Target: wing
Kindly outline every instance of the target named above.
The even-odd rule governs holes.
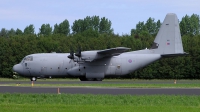
[[[108,56],[108,55],[111,56],[115,56],[120,54],[130,49],[131,48],[121,47],[117,47],[115,48],[107,49],[98,51],[97,54],[105,55]]]
[[[118,55],[130,49],[131,48],[121,47],[118,47],[114,48],[102,50],[90,51],[85,51],[81,53],[81,59],[85,61],[91,61],[89,62],[96,60],[101,59],[105,57],[117,56]]]

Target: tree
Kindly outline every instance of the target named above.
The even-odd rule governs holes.
[[[81,33],[85,31],[91,29],[89,30],[94,30],[93,27],[93,22],[91,17],[89,16],[87,16],[87,17],[82,20],[83,19],[75,20],[74,22],[72,28],[71,26],[73,33],[74,34]]]
[[[0,36],[3,37],[7,37],[8,35],[8,30],[7,30],[4,28],[2,28],[0,32]]]
[[[159,19],[156,23],[156,32],[157,34],[162,24],[161,23]]]
[[[180,29],[182,37],[184,35],[199,35],[200,31],[200,19],[198,15],[194,14],[191,16],[191,17],[187,15],[183,17],[180,23]]]
[[[113,29],[111,27],[112,24],[111,21],[104,17],[102,18],[101,19],[99,26],[99,32],[102,33],[109,33],[107,34],[113,33]]]
[[[17,35],[22,35],[24,33],[19,29],[17,27],[16,34]]]
[[[35,33],[34,29],[35,29],[33,24],[32,24],[28,26],[24,29],[24,34],[34,34]]]
[[[92,29],[96,30],[94,31],[99,31],[100,20],[99,16],[95,16],[91,17],[91,22],[92,20],[91,24],[92,22]]]
[[[70,34],[70,27],[69,22],[66,18],[63,22],[58,25],[56,24],[54,25],[54,29],[53,34],[62,34],[66,35],[66,36]]]
[[[154,35],[156,32],[156,25],[158,25],[154,22],[154,18],[151,18],[151,17],[146,21],[145,25],[147,28],[149,34]]]
[[[147,27],[144,22],[138,22],[140,23],[136,24],[136,29],[131,29],[131,35],[135,37],[136,38],[140,37],[142,34],[147,33],[148,33],[148,31]]]
[[[180,23],[180,28],[181,34],[182,36],[188,34],[189,32],[189,16],[187,15],[184,17],[183,17]]]
[[[48,36],[52,34],[52,27],[50,27],[50,24],[42,24],[41,28],[38,30],[40,30],[39,34],[43,36]]]
[[[59,32],[59,27],[57,23],[54,25],[53,35],[54,34],[58,34]]]
[[[91,16],[93,17],[87,16],[86,18],[77,20],[74,21],[72,27],[71,27],[74,35],[75,34],[80,33],[87,32],[87,34],[94,33],[94,34],[99,33],[113,33],[113,29],[111,27],[112,23],[111,25],[111,21],[104,17],[100,19],[99,16]]]
[[[193,14],[190,18],[191,25],[191,29],[190,30],[193,35],[199,35],[200,31],[200,20],[199,15]]]
[[[73,23],[72,27],[71,28],[73,32],[73,34],[76,34],[82,32],[83,30],[82,23],[83,25],[83,20],[79,19],[80,20],[75,20]]]
[[[16,32],[12,27],[11,30],[8,31],[8,35],[11,36],[17,35],[16,34]]]
[[[59,33],[67,35],[69,35],[70,31],[70,26],[68,20],[64,20],[63,22],[59,24]]]

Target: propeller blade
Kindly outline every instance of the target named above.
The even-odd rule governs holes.
[[[70,54],[68,57],[70,59],[74,59],[74,56]]]
[[[74,59],[74,52],[72,48],[71,47],[70,54],[68,57],[68,58],[73,59]]]
[[[81,49],[79,45],[79,50],[78,48],[77,53],[75,53],[76,56],[80,58],[81,56]]]

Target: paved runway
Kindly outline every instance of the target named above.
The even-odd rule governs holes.
[[[185,89],[180,88],[176,89],[178,88],[97,88],[79,87],[62,87],[60,88],[59,89],[60,93],[77,94],[107,94],[116,95],[123,94],[140,95],[156,95],[160,94],[167,95],[200,95],[200,89],[195,89],[183,88]],[[58,88],[54,87],[23,87],[5,86],[0,86],[0,93],[58,93]]]
[[[106,94],[117,95],[122,94],[141,95],[156,95],[160,94],[167,95],[200,95],[200,89],[196,88],[111,88],[93,87],[60,87],[59,90],[62,95],[62,93],[77,94]],[[0,93],[53,93],[57,94],[58,92],[58,88],[56,87],[30,87],[12,86],[0,86]],[[108,84],[117,83],[144,83],[144,81],[139,81],[135,82],[131,81],[114,81],[92,82],[88,81],[90,82],[71,81],[37,81],[36,84],[80,84],[85,83],[83,84],[89,83],[93,84],[94,83],[110,83]],[[14,84],[18,83],[25,84],[31,84],[31,82],[29,81],[2,81],[4,82],[0,82],[1,85],[10,84]],[[173,83],[170,81],[163,82],[155,81],[156,82],[151,81],[150,82],[146,81],[145,81],[145,83]],[[190,82],[184,81],[181,83],[188,83]]]

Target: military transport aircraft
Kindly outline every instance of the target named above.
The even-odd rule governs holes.
[[[14,71],[23,76],[28,77],[33,81],[35,81],[39,78],[63,77],[69,77],[67,76],[78,77],[82,81],[101,81],[107,76],[122,76],[130,73],[153,62],[162,58],[167,57],[179,56],[187,54],[183,50],[182,42],[180,32],[178,19],[175,13],[168,13],[165,18],[161,26],[157,35],[151,48],[136,51],[124,52],[131,48],[122,47],[118,47],[109,49],[102,50],[82,51],[80,50],[76,53],[73,52],[69,53],[44,53],[32,54],[24,57],[20,63],[13,66],[13,71]]]

